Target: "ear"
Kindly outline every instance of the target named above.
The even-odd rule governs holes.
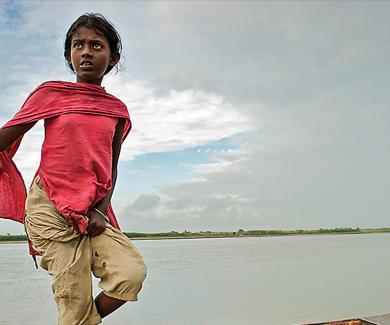
[[[114,66],[119,62],[120,58],[120,54],[117,52],[112,54],[111,53],[111,57],[109,65],[113,67]]]

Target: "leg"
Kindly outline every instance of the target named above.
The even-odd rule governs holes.
[[[127,301],[136,301],[143,282],[146,276],[146,267],[141,256],[137,250],[127,237],[122,233],[108,224],[105,232],[98,236],[91,237],[92,253],[92,271],[95,277],[102,279],[98,286],[104,290],[95,298],[95,303],[102,318],[109,314],[121,306]]]
[[[91,260],[91,248],[89,236],[81,236],[68,226],[65,219],[58,212],[54,207],[42,187],[37,178],[29,192],[26,202],[26,206],[27,214],[25,220],[26,229],[33,246],[42,253],[41,267],[46,270],[53,278],[53,291],[55,300],[57,304],[58,316],[58,325],[95,325],[100,323],[101,319],[94,302],[92,295]]]
[[[108,315],[117,309],[125,303],[128,302],[124,300],[120,300],[106,295],[102,291],[95,299],[95,303],[98,311],[101,317],[102,318]]]
[[[93,325],[101,323],[101,319],[94,302],[92,294],[92,282],[90,249],[90,245],[88,236],[83,236],[66,243],[53,242],[42,257],[41,266],[46,269],[53,278],[52,288],[58,311],[58,325]]]

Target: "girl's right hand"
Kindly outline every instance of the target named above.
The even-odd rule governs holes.
[[[106,228],[106,221],[102,215],[101,215],[97,212],[93,210],[90,210],[88,214],[88,225],[87,230],[89,235],[92,236],[97,236],[104,232]]]

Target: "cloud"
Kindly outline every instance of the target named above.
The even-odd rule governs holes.
[[[160,197],[154,194],[150,194],[152,195],[141,195],[132,205],[132,211],[137,212],[144,212],[149,211],[157,207],[158,207],[159,203],[160,203],[161,199]]]
[[[250,218],[255,219],[259,217],[259,213],[249,215],[248,208],[252,203],[252,201],[234,194],[228,193],[221,195],[207,195],[198,193],[190,199],[187,197],[171,199],[164,198],[156,194],[144,195],[138,199],[132,204],[125,208],[120,215],[126,215],[126,218],[120,221],[126,229],[132,229],[135,231],[166,231],[177,230],[181,231],[188,230],[193,231],[226,229],[224,230],[238,229],[243,223],[243,214]],[[139,209],[140,202],[142,202],[142,209]],[[149,204],[144,205],[147,201]]]
[[[165,152],[182,150],[189,147],[195,147],[251,130],[256,127],[251,121],[250,117],[242,114],[231,104],[225,101],[223,96],[203,91],[190,89],[181,91],[171,89],[167,95],[157,95],[155,90],[137,81],[125,81],[119,76],[115,79],[110,79],[109,88],[115,90],[115,94],[126,103],[130,112],[133,122],[132,132],[124,146],[121,157],[126,160],[138,155],[151,152]]]

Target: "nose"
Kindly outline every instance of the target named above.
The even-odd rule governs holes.
[[[82,57],[88,57],[92,56],[92,48],[89,46],[84,46],[82,52]]]

